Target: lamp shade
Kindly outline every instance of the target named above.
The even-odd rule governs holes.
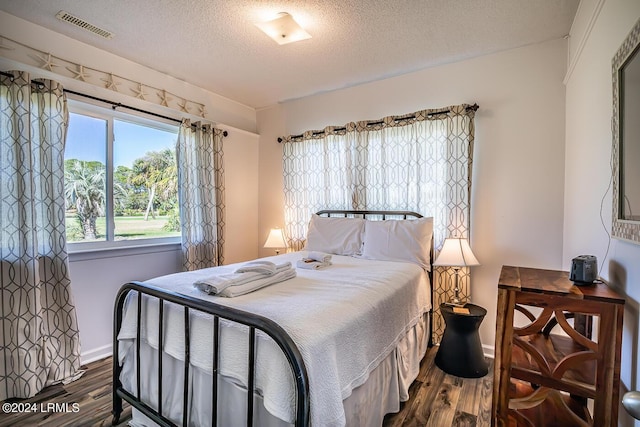
[[[296,22],[292,16],[285,12],[281,12],[275,19],[265,22],[256,23],[255,25],[276,42],[281,45],[311,38],[311,35],[307,32]]]
[[[433,264],[435,266],[441,266],[462,267],[479,265],[479,263],[472,251],[467,240],[462,238],[446,238],[442,248],[436,260]]]
[[[283,248],[287,247],[287,245],[284,236],[283,230],[279,228],[272,228],[264,245],[264,248]]]

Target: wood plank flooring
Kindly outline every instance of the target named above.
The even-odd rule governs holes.
[[[31,399],[19,400],[10,400],[10,402],[28,403],[35,404],[34,412],[27,412],[7,414],[0,409],[0,427],[19,426],[49,426],[53,427],[100,426],[110,426],[112,421],[111,412],[111,392],[112,358],[110,357],[81,367],[86,370],[81,379],[66,385],[60,384],[48,387]],[[127,426],[127,423],[131,416],[131,407],[126,403],[119,427]],[[74,413],[74,403],[78,403],[77,410]],[[54,404],[64,404],[68,405],[59,405],[57,409]]]
[[[410,399],[401,405],[401,410],[395,414],[388,414],[385,418],[384,427],[415,427],[419,426],[440,427],[486,427],[490,426],[492,390],[492,362],[490,358],[489,374],[482,378],[474,379],[461,378],[447,374],[438,368],[434,362],[437,346],[429,349],[421,364],[421,371],[409,390]]]
[[[400,412],[385,417],[384,427],[412,427],[423,426],[452,427],[482,427],[490,425],[492,377],[492,367],[486,377],[477,379],[464,379],[446,374],[434,365],[434,360],[438,347],[429,349],[421,365],[420,373],[410,390],[410,400],[402,404]],[[19,426],[51,426],[59,427],[92,426],[111,426],[111,357],[88,365],[82,368],[87,370],[82,378],[68,385],[56,385],[47,388],[33,398],[14,402],[36,404],[34,413],[18,413],[6,414],[0,410],[0,427]],[[125,427],[131,415],[131,409],[126,403],[119,427]],[[62,410],[67,403],[67,412],[52,410],[47,411],[47,407],[55,408],[55,403]],[[73,403],[78,403],[75,413]]]

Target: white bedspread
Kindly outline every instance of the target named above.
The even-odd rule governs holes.
[[[297,277],[236,298],[228,299],[208,295],[193,288],[193,282],[216,271],[222,274],[234,271],[240,264],[164,276],[146,282],[176,292],[263,315],[277,322],[292,338],[301,352],[310,378],[311,424],[315,426],[344,426],[345,417],[342,401],[351,394],[352,390],[365,382],[369,374],[395,347],[398,341],[430,307],[430,288],[427,275],[419,266],[407,263],[375,261],[334,255],[332,266],[321,270],[298,270]],[[256,387],[263,396],[266,409],[274,415],[291,423],[294,418],[294,381],[285,358],[272,340],[259,335],[256,346]],[[247,328],[237,325],[225,325],[221,332],[222,348],[220,372],[246,386]],[[191,313],[191,364],[212,372],[212,336],[210,315]],[[165,309],[165,351],[177,359],[184,360],[184,311],[167,305]],[[121,364],[127,345],[132,345],[136,334],[135,297],[128,300],[119,339],[124,340],[120,354]],[[142,301],[147,320],[143,317],[142,338],[153,347],[157,349],[157,302]],[[305,255],[305,251],[266,258],[276,263],[295,262]]]

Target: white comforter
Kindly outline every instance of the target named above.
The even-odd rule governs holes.
[[[321,270],[298,269],[297,277],[236,298],[222,298],[208,295],[194,288],[192,283],[215,272],[230,273],[242,264],[238,264],[164,276],[146,283],[188,295],[259,314],[272,319],[285,329],[297,345],[303,357],[310,379],[311,424],[315,426],[344,426],[345,416],[342,401],[351,394],[352,390],[365,382],[371,372],[395,347],[398,341],[430,308],[430,288],[427,275],[419,266],[408,263],[375,261],[334,255],[332,266]],[[257,342],[256,387],[263,396],[266,410],[287,422],[293,422],[295,389],[293,378],[285,358],[272,340],[259,335]],[[221,332],[222,348],[220,372],[246,386],[247,327],[226,324]],[[193,312],[191,316],[191,364],[212,372],[212,337],[210,316]],[[184,310],[165,305],[165,351],[177,359],[184,360]],[[132,345],[136,335],[135,300],[134,296],[128,300],[119,339],[124,341],[119,355],[121,364],[128,345]],[[157,349],[157,302],[144,301],[143,305],[148,321],[143,316],[142,339]],[[305,251],[266,258],[276,263],[295,262],[305,256]]]

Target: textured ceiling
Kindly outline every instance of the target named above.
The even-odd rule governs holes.
[[[0,10],[199,86],[249,106],[258,108],[282,101],[368,82],[441,64],[561,37],[568,34],[579,0],[276,0],[272,1],[228,0],[0,0]],[[281,46],[270,39],[252,24],[257,21],[269,19],[283,11],[291,14],[312,35],[312,39]],[[55,16],[61,9],[115,34],[113,39],[107,40],[58,20]]]

